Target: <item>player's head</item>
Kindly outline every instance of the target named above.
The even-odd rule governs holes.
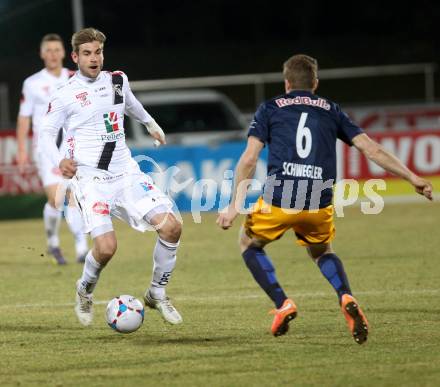
[[[103,57],[104,43],[107,37],[101,32],[94,28],[85,28],[73,34],[71,44],[72,42],[72,60],[77,64],[80,71],[83,75],[92,78],[96,78],[99,74],[103,66],[104,56]]]
[[[309,56],[303,54],[299,54],[291,57],[283,64],[283,73],[285,81],[285,86],[286,92],[293,90],[309,90],[313,92],[318,88],[318,64],[317,60]]]
[[[45,67],[49,70],[54,70],[62,67],[65,54],[64,46],[63,41],[58,34],[51,33],[44,36],[41,41],[40,46],[40,56],[44,63]]]

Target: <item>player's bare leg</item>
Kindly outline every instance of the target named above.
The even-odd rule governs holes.
[[[297,314],[297,308],[294,302],[286,296],[276,277],[274,267],[270,259],[263,249],[269,241],[262,240],[257,238],[248,236],[242,226],[240,231],[239,244],[242,255],[248,268],[256,281],[271,299],[274,303],[276,308],[270,312],[274,317],[271,328],[272,334],[277,337],[283,335],[288,332],[289,326],[289,322],[295,318]]]
[[[162,213],[154,216],[149,220],[150,224],[156,227],[158,236],[153,256],[154,263],[152,279],[150,287],[146,290],[144,298],[145,305],[151,308],[157,309],[164,319],[166,321],[171,324],[179,324],[183,322],[181,315],[172,304],[170,300],[166,295],[165,288],[168,284],[176,263],[176,252],[178,247],[182,229],[181,224],[172,213]]]
[[[316,262],[324,276],[334,288],[338,296],[339,302],[350,331],[354,339],[358,344],[362,344],[367,340],[368,332],[368,322],[357,301],[352,295],[348,279],[341,261],[338,256],[334,253],[331,243],[325,243],[308,246],[307,249],[309,256]]]
[[[102,270],[114,255],[117,248],[117,241],[114,231],[109,231],[94,238],[94,245],[87,255],[85,259],[82,276],[77,282],[77,290],[75,311],[81,324],[86,325],[92,324],[93,316],[93,292],[95,288]]]

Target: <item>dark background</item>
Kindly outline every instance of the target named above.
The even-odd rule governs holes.
[[[125,71],[131,80],[280,71],[282,62],[294,53],[303,52],[318,58],[321,68],[425,62],[438,62],[440,56],[437,24],[440,19],[440,2],[424,1],[413,2],[410,6],[403,2],[361,2],[307,1],[302,2],[197,0],[191,1],[83,0],[85,26],[94,26],[108,35],[105,50],[105,68],[111,70],[120,69]],[[38,52],[41,37],[48,32],[57,32],[65,39],[67,51],[70,52],[70,40],[73,30],[71,0],[0,0],[0,32],[1,40],[0,81],[9,84],[11,118],[16,117],[22,80],[42,67]],[[330,81],[322,82],[319,93],[341,102],[354,103],[372,101],[377,103],[401,100],[416,101],[423,99],[423,76]],[[246,97],[241,91],[237,102],[247,109],[252,109],[253,96]],[[268,89],[268,96],[282,91],[280,83]],[[75,68],[68,57],[64,65]],[[230,94],[235,91],[225,90]]]

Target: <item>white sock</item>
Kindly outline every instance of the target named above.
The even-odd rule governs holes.
[[[170,279],[172,273],[176,264],[176,253],[179,242],[175,243],[167,242],[158,237],[155,247],[153,256],[154,262],[153,271],[153,275],[149,291],[151,296],[156,299],[165,299],[165,289]]]
[[[95,260],[92,254],[91,249],[86,256],[82,275],[80,279],[81,285],[86,291],[88,293],[93,293],[95,287],[99,278],[100,273],[105,266]]]
[[[77,258],[83,255],[88,252],[88,247],[86,234],[84,234],[84,225],[81,214],[79,210],[76,206],[69,206],[67,205],[64,212],[66,220],[70,230],[74,236],[75,240],[75,246]]]
[[[59,228],[61,217],[61,212],[55,208],[51,206],[47,201],[44,207],[43,215],[48,247],[53,248],[59,247]]]

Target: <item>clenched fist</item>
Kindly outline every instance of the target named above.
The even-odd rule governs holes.
[[[64,177],[69,179],[73,177],[75,174],[77,170],[76,164],[74,160],[65,158],[60,161],[59,166],[61,172],[63,176]]]

